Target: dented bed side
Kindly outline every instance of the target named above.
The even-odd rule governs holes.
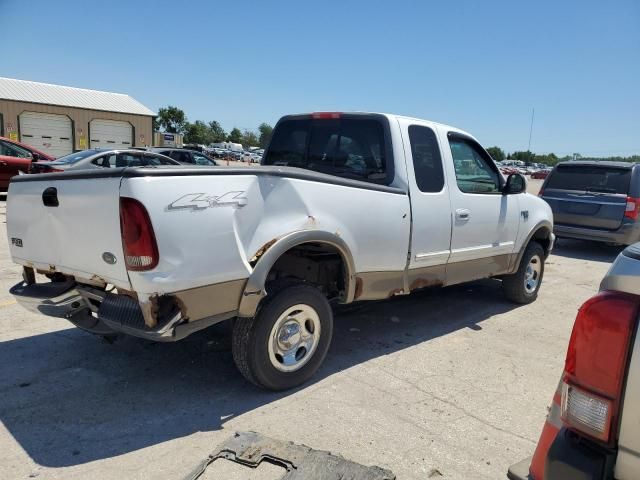
[[[132,289],[143,303],[156,296],[171,293],[182,299],[191,319],[223,313],[232,305],[244,315],[249,316],[255,312],[269,268],[287,249],[306,242],[329,243],[340,251],[348,268],[347,289],[355,290],[355,282],[351,285],[355,272],[378,271],[403,271],[406,266],[410,221],[408,196],[400,191],[383,191],[288,177],[248,173],[244,175],[228,175],[124,178],[120,195],[138,199],[146,206],[154,229],[160,254],[160,262],[156,268],[147,272],[128,272]],[[379,244],[388,245],[383,252],[376,248]],[[370,215],[374,213],[378,221],[372,222]],[[262,276],[262,282],[255,283],[257,276]]]

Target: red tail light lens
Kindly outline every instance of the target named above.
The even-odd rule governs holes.
[[[315,119],[338,119],[343,115],[339,112],[314,112],[316,113],[312,113],[312,118]]]
[[[628,196],[625,209],[624,217],[634,220],[637,220],[640,213],[640,198],[629,197]]]
[[[602,442],[609,443],[615,436],[615,429],[632,336],[635,328],[638,311],[638,298],[630,295],[614,292],[602,292],[586,302],[581,308],[576,318],[567,353],[562,390],[562,419],[564,424],[571,428]]]
[[[121,234],[126,266],[128,270],[135,271],[144,271],[153,269],[157,266],[159,259],[159,255],[154,232],[149,216],[144,206],[138,201],[134,199],[126,197],[121,197],[120,202],[120,212]]]

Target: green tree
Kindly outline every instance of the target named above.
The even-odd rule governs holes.
[[[228,136],[227,137],[227,141],[235,143],[241,143],[242,139],[242,132],[236,127],[234,127],[230,132]]]
[[[208,124],[210,130],[211,138],[211,143],[217,143],[224,142],[227,136],[226,132],[224,130],[221,126],[219,122],[215,121],[210,121]]]
[[[186,128],[185,126],[184,141],[186,143],[190,143],[203,144],[208,145],[211,141],[212,136],[211,131],[208,125],[204,122],[200,120],[197,120],[193,123],[187,123]]]
[[[271,137],[273,131],[273,127],[266,123],[261,123],[258,128],[259,132],[259,145],[263,148],[267,147]]]
[[[174,106],[167,106],[167,107],[159,109],[155,124],[165,132],[182,134],[185,132],[187,124],[187,119],[184,111]]]
[[[255,132],[247,130],[244,130],[243,134],[242,132],[241,142],[244,147],[257,146],[259,145],[259,142],[258,137]]]
[[[492,146],[494,147],[487,148],[487,151],[493,159],[495,161],[502,161],[505,159],[505,155],[504,151],[500,148],[496,146]]]

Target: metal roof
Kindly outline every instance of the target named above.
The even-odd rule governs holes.
[[[29,81],[0,77],[0,99],[87,109],[150,116],[154,116],[157,114],[126,94],[114,93]]]

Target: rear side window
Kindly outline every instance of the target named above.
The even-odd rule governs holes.
[[[197,165],[215,165],[215,162],[207,157],[201,154],[195,153],[193,153],[193,162]]]
[[[555,189],[598,192],[602,193],[621,194],[628,194],[631,175],[631,168],[579,165],[560,165],[552,173],[549,178],[545,189]]]
[[[0,142],[0,155],[19,158],[30,158],[31,156],[30,152],[16,145],[11,144],[4,142]]]
[[[155,166],[162,165],[175,165],[175,162],[168,158],[158,156],[151,154],[144,154],[143,165],[151,165]]]
[[[444,186],[444,176],[442,162],[438,143],[435,134],[432,129],[422,126],[413,125],[408,128],[416,182],[419,189],[423,192],[440,192]]]
[[[190,152],[188,152],[175,150],[170,153],[170,157],[177,161],[185,163],[193,163],[192,159],[191,158]]]
[[[387,176],[387,164],[390,160],[385,141],[385,130],[381,121],[371,118],[342,118],[338,119],[321,119],[317,120],[303,119],[285,120],[279,124],[274,133],[269,149],[265,155],[263,164],[298,167],[333,175],[376,183],[390,183],[392,179]]]

